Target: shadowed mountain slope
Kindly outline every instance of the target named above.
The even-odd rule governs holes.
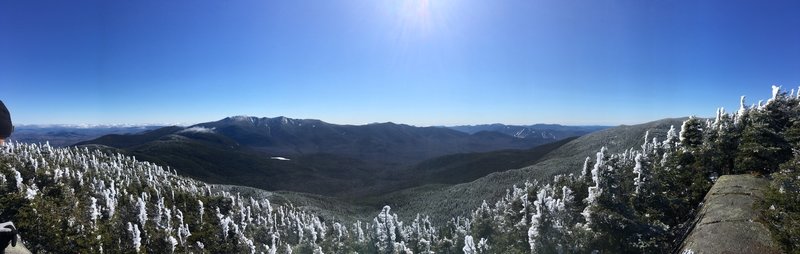
[[[637,125],[615,127],[585,135],[569,142],[548,153],[535,164],[522,168],[493,173],[470,182],[451,185],[441,184],[427,185],[403,190],[387,194],[377,198],[363,201],[367,205],[388,204],[398,208],[398,213],[402,216],[412,217],[417,213],[431,214],[433,220],[443,220],[454,215],[464,215],[479,206],[483,200],[489,201],[496,200],[506,194],[506,189],[513,185],[522,183],[526,181],[539,181],[548,180],[558,174],[567,174],[580,172],[585,158],[594,154],[602,147],[607,147],[610,152],[616,152],[640,146],[644,139],[645,133],[649,131],[649,140],[656,136],[662,141],[670,127],[674,125],[678,129],[686,118],[675,118],[655,121]]]
[[[517,149],[502,150],[482,153],[462,153],[442,156],[423,161],[415,166],[409,172],[415,175],[418,183],[434,183],[453,184],[469,182],[492,173],[521,168],[526,166],[533,165],[550,152],[568,143],[578,137],[573,137],[523,150]]]

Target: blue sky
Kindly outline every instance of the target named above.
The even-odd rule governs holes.
[[[0,0],[0,98],[9,106],[16,123],[192,123],[210,121],[233,115],[278,116],[319,119],[335,123],[358,124],[389,121],[417,125],[444,125],[490,123],[634,124],[663,118],[692,115],[712,116],[718,106],[735,112],[739,95],[747,95],[751,104],[770,96],[770,85],[777,84],[787,88],[800,86],[800,1],[613,1],[539,0],[504,1],[437,0],[223,1],[193,0],[81,1]]]

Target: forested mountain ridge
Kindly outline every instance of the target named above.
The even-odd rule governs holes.
[[[469,134],[445,128],[435,127],[417,127],[408,125],[391,123],[379,123],[363,125],[336,125],[313,119],[295,119],[284,117],[273,118],[244,116],[234,116],[212,122],[202,123],[184,128],[169,127],[159,131],[153,131],[139,135],[112,135],[78,144],[100,144],[121,148],[145,144],[172,134],[195,138],[184,134],[197,133],[216,136],[244,147],[249,147],[272,156],[292,157],[302,155],[325,153],[367,161],[376,161],[409,165],[420,160],[443,155],[464,152],[484,152],[502,149],[527,149],[539,144],[554,141],[550,139],[521,139],[506,135],[493,135],[493,133],[477,133]],[[129,139],[137,139],[138,143],[118,142]]]
[[[76,144],[80,146],[90,146],[103,145],[114,149],[110,151],[120,152],[163,165],[169,165],[182,174],[210,183],[242,185],[269,190],[286,190],[340,197],[357,198],[395,190],[414,183],[406,170],[425,160],[456,153],[471,153],[510,149],[528,149],[553,141],[552,139],[522,139],[495,132],[484,132],[469,134],[445,128],[435,127],[418,127],[400,124],[384,123],[361,125],[338,125],[312,119],[295,119],[283,117],[267,118],[237,116],[187,127],[171,126],[130,135],[109,135]],[[489,173],[509,168],[481,170]],[[471,178],[484,176],[479,174]]]
[[[255,199],[224,191],[212,192],[204,183],[176,175],[173,171],[125,156],[73,148],[53,148],[37,145],[11,144],[0,149],[0,188],[4,194],[0,200],[0,219],[15,221],[27,246],[37,252],[59,252],[65,250],[80,252],[174,252],[281,253],[401,253],[584,253],[596,250],[611,253],[665,253],[673,250],[693,217],[699,202],[718,175],[748,172],[772,175],[779,184],[766,202],[771,207],[764,219],[782,222],[773,228],[788,252],[797,251],[797,211],[799,155],[791,153],[800,147],[800,98],[775,88],[771,99],[762,105],[747,107],[744,103],[735,114],[727,114],[720,110],[715,119],[690,118],[677,127],[670,128],[663,139],[645,134],[639,146],[613,151],[603,147],[574,170],[578,173],[557,175],[550,180],[523,182],[509,188],[501,199],[484,201],[469,213],[454,217],[444,223],[434,223],[424,214],[404,221],[387,205],[369,222],[346,223],[341,219],[320,216],[261,198]]]

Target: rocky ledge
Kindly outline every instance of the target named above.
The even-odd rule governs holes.
[[[694,227],[684,242],[679,253],[781,253],[779,245],[774,242],[767,227],[759,221],[759,212],[754,205],[764,198],[764,193],[770,184],[766,178],[749,175],[726,175],[720,177],[705,197],[703,206],[698,216]]]

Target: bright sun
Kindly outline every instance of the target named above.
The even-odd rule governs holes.
[[[432,8],[430,0],[403,0],[401,6],[400,6],[396,16],[398,23],[401,27],[401,31],[404,36],[414,35],[425,36],[429,35],[432,31]]]

